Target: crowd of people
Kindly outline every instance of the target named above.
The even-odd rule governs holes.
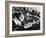
[[[12,31],[18,30],[16,31],[27,30],[39,30],[40,28],[40,12],[37,12],[39,11],[32,9],[34,8],[24,7],[13,7],[12,10]],[[32,11],[31,12],[31,10],[32,10]]]

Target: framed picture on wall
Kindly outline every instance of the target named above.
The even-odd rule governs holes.
[[[5,33],[6,37],[9,36],[26,36],[39,35],[44,35],[45,33],[45,7],[44,3],[40,3],[26,2],[22,2],[12,1],[8,1],[4,4],[6,4],[5,12],[6,11],[5,15],[6,21],[5,20],[6,27],[5,31],[6,29],[6,35]]]

